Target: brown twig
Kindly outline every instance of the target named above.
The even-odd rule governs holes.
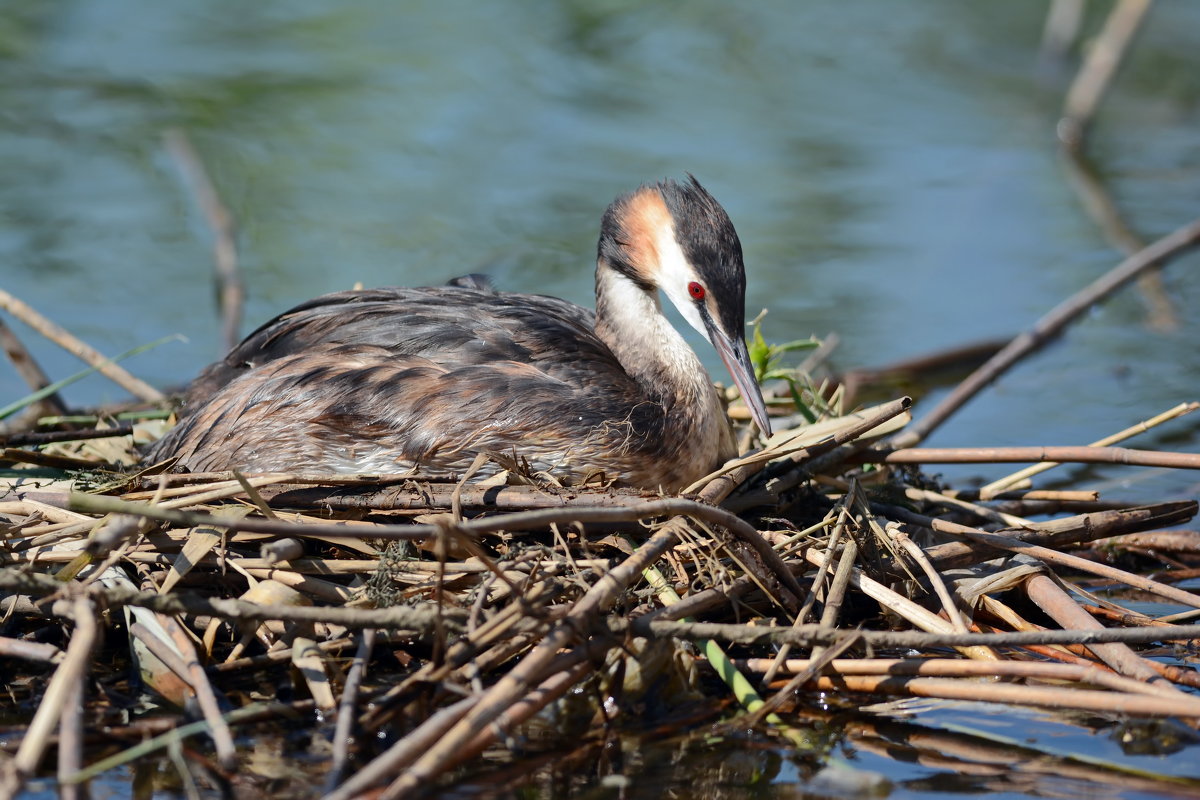
[[[863,643],[870,647],[925,649],[952,647],[958,648],[982,646],[996,648],[1054,644],[1091,644],[1109,642],[1136,644],[1170,641],[1189,641],[1200,638],[1200,624],[1131,628],[1104,628],[1093,630],[1041,630],[1006,633],[952,633],[946,632],[861,630]],[[802,647],[833,644],[846,635],[844,630],[830,629],[817,625],[805,625],[792,628],[739,624],[638,619],[628,623],[622,620],[610,620],[609,627],[617,634],[631,629],[636,635],[697,641],[708,639],[749,645],[786,644]]]
[[[1166,503],[1115,510],[1098,511],[1051,521],[1031,524],[1019,530],[1006,529],[999,531],[1023,542],[1051,547],[1058,547],[1088,542],[1114,536],[1185,523],[1193,518],[1200,508],[1196,501],[1175,501]],[[927,548],[927,555],[942,570],[969,565],[996,556],[997,552],[990,549],[982,551],[974,544],[963,542],[951,542]],[[933,519],[896,506],[879,505],[879,511],[932,530]]]
[[[1200,407],[1200,403],[1190,402],[1180,404],[1147,420],[1091,443],[1090,447],[1107,447],[1149,430],[1168,421],[1173,420],[1190,413]],[[985,485],[979,489],[979,496],[984,499],[991,499],[1000,495],[1006,488],[1025,483],[1033,476],[1057,466],[1058,462],[1042,462]]]
[[[81,675],[79,681],[69,687],[69,695],[62,709],[59,725],[58,754],[56,773],[60,786],[59,797],[63,800],[86,800],[88,795],[84,787],[78,784],[67,783],[66,779],[77,772],[83,764],[84,731],[83,727],[86,675]]]
[[[966,537],[981,544],[1008,552],[1021,553],[1051,564],[1056,564],[1121,582],[1135,588],[1150,592],[1173,602],[1200,609],[1200,596],[1114,567],[1026,542],[1013,537],[988,532],[944,520],[930,520],[899,509],[897,514],[910,520],[923,519],[917,524],[923,524],[927,519],[932,530]]]
[[[52,677],[16,754],[0,779],[0,796],[15,797],[27,779],[36,772],[54,727],[59,721],[66,703],[75,696],[74,692],[84,677],[99,631],[91,602],[85,598],[78,598],[72,603],[71,612],[76,625],[64,658]]]
[[[222,201],[199,155],[184,130],[173,129],[166,132],[164,138],[167,150],[181,168],[214,237],[214,274],[222,320],[222,342],[224,351],[232,350],[240,340],[239,332],[245,293],[238,262],[235,220]]]
[[[548,631],[537,646],[483,695],[475,706],[412,765],[410,769],[389,787],[390,796],[400,797],[428,786],[455,758],[456,753],[523,696],[539,681],[543,679],[547,668],[559,650],[576,640],[598,613],[612,604],[622,591],[678,541],[679,535],[686,529],[683,519],[676,517],[666,523],[633,553],[594,584],[563,619]],[[713,503],[726,496],[730,480],[710,482],[701,493],[702,500]]]
[[[1200,717],[1200,703],[1183,694],[1184,702],[1171,698],[1080,689],[1067,691],[1057,687],[1017,686],[1005,684],[984,684],[974,681],[898,676],[821,676],[807,685],[817,691],[848,691],[892,694],[983,702],[1008,703],[1053,708],[1075,709],[1120,716]]]
[[[435,608],[422,606],[373,609],[363,608],[293,606],[259,604],[228,598],[209,598],[182,592],[159,594],[152,592],[90,586],[83,590],[87,596],[95,598],[107,607],[136,606],[147,608],[163,614],[215,615],[227,620],[244,621],[280,620],[298,622],[326,622],[348,627],[374,627],[418,632],[432,630]],[[0,570],[0,589],[41,596],[70,590],[71,586],[46,575],[7,568]],[[444,621],[457,628],[465,618],[464,614],[447,609],[443,613]]]
[[[24,345],[4,320],[0,318],[0,345],[16,370],[32,391],[36,392],[50,385],[52,381],[44,372]],[[55,392],[39,400],[35,405],[38,416],[66,415],[68,408],[59,394]]]
[[[1150,0],[1118,0],[1106,21],[1102,31],[1093,44],[1085,63],[1068,92],[1058,130],[1059,137],[1068,147],[1079,147],[1084,139],[1087,128],[1115,75],[1125,53],[1151,5]]]
[[[1025,587],[1028,596],[1048,615],[1064,628],[1074,630],[1103,629],[1102,625],[1076,604],[1064,590],[1051,578],[1046,575],[1033,575],[1026,580]],[[1160,678],[1123,642],[1093,643],[1088,646],[1093,653],[1120,674],[1140,680],[1168,691],[1174,696],[1182,694],[1169,683]]]
[[[1127,259],[1088,286],[1056,306],[1035,323],[1032,328],[1016,337],[1004,349],[966,379],[931,411],[893,439],[892,446],[896,448],[910,447],[922,441],[971,398],[1022,358],[1038,349],[1060,333],[1062,329],[1092,306],[1146,270],[1162,263],[1200,242],[1200,218],[1163,237]]]
[[[1063,664],[1040,661],[1022,661],[1010,660],[991,662],[941,658],[882,659],[874,658],[857,659],[837,659],[826,665],[823,671],[829,674],[848,675],[906,675],[926,677],[948,677],[1017,678],[1052,681],[1066,681],[1103,687],[1127,693],[1162,696],[1161,691],[1149,687],[1143,682],[1118,675],[1105,668],[1086,664]],[[752,672],[764,672],[772,663],[772,659],[751,658],[737,661],[738,666]],[[810,668],[812,659],[787,659],[781,668],[784,674],[795,674]]]
[[[215,746],[219,763],[226,770],[234,769],[237,762],[237,755],[231,731],[222,716],[215,692],[199,659],[191,638],[174,617],[159,614],[159,621],[171,637],[172,641],[182,656],[188,679],[202,713],[210,728],[209,732]]]
[[[71,497],[71,509],[123,513],[166,521],[190,527],[207,526],[237,530],[329,537],[359,537],[365,535],[380,539],[427,540],[447,530],[466,536],[510,530],[537,529],[556,523],[631,522],[658,517],[684,515],[723,527],[754,548],[786,587],[798,598],[803,596],[803,590],[774,551],[754,528],[733,513],[709,504],[681,498],[665,498],[625,507],[572,507],[524,512],[470,520],[456,523],[447,519],[436,524],[392,525],[373,526],[369,531],[333,524],[313,524],[301,525],[280,520],[260,520],[251,518],[227,519],[212,515],[189,513],[157,506],[127,503],[117,498],[77,494]],[[729,484],[722,481],[721,490]]]
[[[1062,446],[1041,447],[917,448],[866,450],[850,458],[859,463],[914,464],[1045,462],[1068,463],[1101,463],[1185,469],[1200,469],[1200,454],[1151,451],[1112,447]]]
[[[901,397],[878,407],[854,424],[844,428],[819,443],[790,453],[782,464],[795,466],[785,466],[770,478],[765,489],[732,496],[728,496],[749,477],[765,466],[739,468],[736,472],[713,478],[719,487],[722,506],[736,512],[760,505],[767,505],[777,502],[782,492],[789,490],[808,478],[810,470],[816,470],[818,460],[822,469],[851,454],[851,443],[888,421],[906,412],[911,406],[911,397]]]
[[[375,629],[366,629],[363,634],[346,680],[338,710],[337,722],[333,741],[334,751],[331,765],[326,778],[324,792],[327,796],[340,782],[349,760],[349,748],[354,732],[355,710],[358,700],[358,693],[370,659],[376,636]]]
[[[102,354],[34,310],[30,306],[0,288],[0,307],[22,321],[51,341],[82,360],[141,400],[159,402],[165,397],[159,390],[136,378]]]
[[[127,436],[134,432],[134,427],[131,423],[112,427],[70,431],[53,431],[0,435],[0,446],[5,448],[43,445],[45,444]]]

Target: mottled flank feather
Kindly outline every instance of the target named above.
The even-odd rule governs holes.
[[[399,473],[414,467],[461,472],[482,452],[505,464],[517,460],[571,483],[598,473],[621,484],[679,490],[735,454],[729,427],[709,379],[696,356],[660,313],[652,265],[631,263],[650,251],[645,241],[629,243],[618,268],[604,252],[620,255],[625,231],[647,230],[641,238],[672,233],[660,184],[619,199],[606,217],[597,272],[597,301],[602,319],[588,310],[554,297],[497,292],[484,276],[467,276],[442,287],[373,289],[332,294],[306,302],[261,326],[221,361],[207,368],[189,388],[179,423],[148,455],[155,460],[171,458],[188,470],[299,471],[309,473]],[[632,219],[620,209],[653,209]],[[742,296],[734,298],[740,320]],[[741,270],[739,245],[734,266]]]

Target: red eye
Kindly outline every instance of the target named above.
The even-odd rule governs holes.
[[[688,291],[693,300],[700,301],[705,297],[706,292],[704,287],[699,282],[690,282],[688,285]]]

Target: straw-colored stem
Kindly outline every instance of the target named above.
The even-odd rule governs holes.
[[[0,307],[25,323],[48,339],[82,360],[141,400],[157,402],[165,397],[159,390],[138,379],[97,351],[33,309],[25,303],[4,290],[0,288]]]
[[[1148,431],[1162,424],[1190,413],[1200,407],[1200,403],[1188,402],[1178,405],[1158,415],[1091,443],[1088,447],[1108,447],[1137,435]],[[1018,471],[985,485],[978,490],[979,497],[984,500],[992,499],[1010,487],[1017,485],[1041,473],[1060,465],[1063,462],[1045,461]]]

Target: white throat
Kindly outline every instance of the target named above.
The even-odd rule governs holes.
[[[627,373],[643,383],[661,389],[669,389],[716,403],[711,381],[696,353],[663,313],[657,292],[644,290],[619,272],[601,263],[597,271],[597,333],[614,352]]]

